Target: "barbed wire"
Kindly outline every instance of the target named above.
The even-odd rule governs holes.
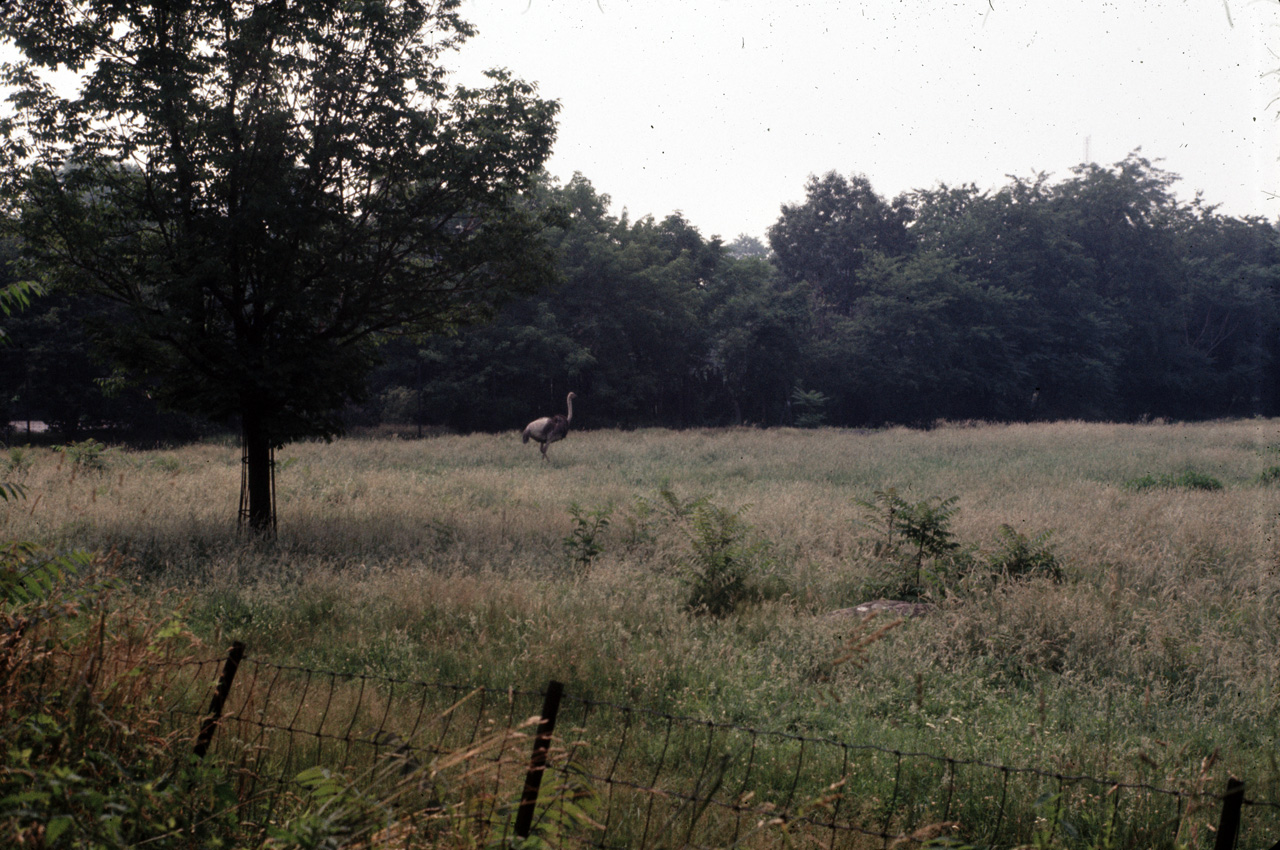
[[[985,844],[1027,842],[1034,834],[1108,823],[1140,844],[1164,834],[1163,843],[1213,834],[1213,818],[1229,793],[1207,788],[1207,774],[1181,787],[926,752],[758,728],[564,694],[555,756],[545,770],[561,784],[584,783],[597,795],[599,814],[575,841],[592,847],[725,846],[763,828],[827,835],[824,843],[831,848],[874,838],[883,844],[916,843],[973,824],[983,824]],[[250,655],[242,660],[240,676],[222,712],[214,745],[221,757],[240,767],[246,815],[267,815],[305,767],[321,765],[337,770],[366,771],[391,758],[406,771],[430,769],[438,785],[444,762],[487,766],[459,771],[456,785],[482,788],[496,813],[517,796],[531,725],[539,716],[542,691],[480,687],[277,664]],[[164,671],[171,684],[167,698],[174,723],[197,723],[223,659],[175,662]],[[1242,803],[1261,815],[1259,829],[1280,830],[1280,802],[1246,797]]]

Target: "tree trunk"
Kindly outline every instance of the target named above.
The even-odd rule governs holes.
[[[274,502],[274,478],[272,444],[262,413],[251,404],[247,406],[242,416],[242,433],[244,453],[243,487],[241,509],[241,523],[247,522],[249,529],[258,534],[273,534],[276,526]]]

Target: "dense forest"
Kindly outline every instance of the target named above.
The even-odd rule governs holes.
[[[803,202],[783,206],[765,241],[744,235],[729,243],[705,236],[679,213],[660,219],[610,215],[611,199],[578,174],[564,186],[548,179],[523,199],[554,223],[543,235],[558,261],[559,281],[539,293],[509,301],[493,320],[444,337],[388,337],[362,399],[345,411],[349,427],[390,423],[466,431],[515,429],[534,416],[561,410],[568,390],[578,394],[575,424],[581,427],[926,424],[939,419],[1191,419],[1280,414],[1280,243],[1275,225],[1261,218],[1224,216],[1204,200],[1180,201],[1174,193],[1178,178],[1135,152],[1114,166],[1081,165],[1063,180],[1039,173],[993,190],[942,185],[886,200],[865,177],[834,172],[809,179]],[[111,321],[111,307],[55,290],[5,321],[10,344],[0,349],[0,403],[8,420],[44,420],[64,435],[122,423],[142,438],[179,437],[202,430],[200,422],[155,410],[145,386],[129,384],[94,352],[86,327]]]

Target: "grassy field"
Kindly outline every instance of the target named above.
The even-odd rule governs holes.
[[[208,444],[163,451],[13,448],[3,478],[26,487],[26,499],[0,507],[5,536],[121,552],[142,596],[179,595],[190,626],[213,645],[237,638],[272,661],[416,680],[535,689],[554,677],[572,694],[745,725],[1026,766],[1177,785],[1242,776],[1255,799],[1275,799],[1280,670],[1279,420],[1184,424],[1047,423],[853,431],[751,430],[579,432],[551,448],[549,464],[514,434],[354,440],[287,446],[277,456],[279,538],[273,546],[238,539],[235,523],[241,469],[237,446]],[[935,605],[865,646],[851,646],[857,632],[843,608],[906,589]],[[942,509],[945,550],[919,558],[911,537],[886,533],[890,490],[901,505]],[[727,597],[723,617],[690,611],[690,600]],[[1042,557],[1024,578],[1009,574],[1010,553]],[[706,581],[712,567],[739,578],[739,595]],[[915,567],[932,580],[911,589]]]

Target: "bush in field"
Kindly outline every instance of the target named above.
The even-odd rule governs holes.
[[[631,510],[623,519],[625,527],[624,542],[628,550],[651,549],[659,542],[662,530],[685,525],[695,510],[707,504],[709,500],[706,496],[683,498],[674,492],[668,480],[664,480],[658,489],[657,498],[639,495],[634,498]]]
[[[774,573],[776,564],[769,541],[757,538],[753,527],[742,518],[745,509],[735,510],[718,506],[703,497],[682,501],[666,486],[659,492],[670,513],[671,518],[682,526],[691,547],[678,558],[677,565],[688,592],[683,607],[691,613],[722,617],[732,614],[743,605],[779,596],[784,592]]]
[[[1048,541],[1052,534],[1051,530],[1041,532],[1030,538],[1014,529],[1009,524],[1001,524],[999,531],[999,537],[996,550],[987,560],[986,565],[992,577],[998,581],[1026,577],[1041,576],[1057,580],[1062,578],[1062,565]]]
[[[867,525],[882,532],[884,537],[876,543],[875,552],[882,560],[882,573],[862,586],[865,594],[905,599],[918,599],[956,591],[976,578],[981,583],[993,583],[1034,576],[1042,576],[1057,580],[1061,578],[1062,566],[1048,540],[1053,532],[1045,531],[1029,537],[1004,524],[1000,528],[995,551],[982,558],[971,549],[962,547],[951,530],[951,523],[958,510],[956,497],[927,499],[912,503],[905,500],[892,489],[877,490],[872,500],[854,500],[867,514]]]
[[[876,595],[907,599],[917,599],[940,594],[947,574],[967,558],[950,527],[956,513],[958,497],[926,499],[912,503],[904,500],[892,487],[875,491],[872,500],[854,500],[867,514],[867,525],[883,532],[883,539],[876,543],[876,554],[882,558],[886,569],[879,578],[869,583],[865,589]]]
[[[571,564],[580,572],[585,573],[589,568],[593,560],[603,552],[603,545],[600,539],[610,523],[613,507],[608,505],[591,510],[584,509],[575,501],[568,508],[574,522],[574,528],[562,541],[565,552]]]
[[[1127,489],[1139,492],[1152,489],[1181,489],[1211,491],[1223,490],[1223,483],[1212,476],[1192,470],[1187,470],[1175,475],[1167,473],[1149,474],[1128,480],[1123,486]]]
[[[31,452],[29,448],[21,446],[10,446],[8,452],[8,457],[4,462],[4,471],[8,474],[25,474],[29,471],[31,464]]]
[[[108,452],[108,447],[94,439],[90,438],[85,440],[64,445],[54,446],[54,451],[58,452],[70,459],[77,468],[93,472],[101,472],[106,469]]]

